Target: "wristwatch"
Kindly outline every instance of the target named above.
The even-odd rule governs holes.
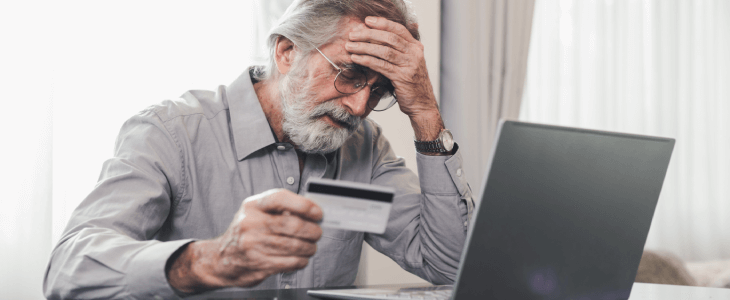
[[[453,137],[449,129],[442,129],[438,136],[436,140],[430,141],[420,141],[414,140],[415,145],[417,153],[441,153],[450,152],[453,148],[454,144]]]

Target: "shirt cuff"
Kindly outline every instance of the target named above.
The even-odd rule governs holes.
[[[423,193],[440,195],[457,193],[463,198],[468,196],[469,190],[465,175],[462,166],[462,156],[456,144],[457,150],[452,156],[431,156],[417,153],[417,164],[421,189]]]
[[[136,254],[134,258],[131,262],[127,273],[128,291],[135,299],[180,299],[168,282],[165,270],[166,264],[171,255],[184,245],[194,241],[190,239],[165,242],[158,242],[146,247]]]

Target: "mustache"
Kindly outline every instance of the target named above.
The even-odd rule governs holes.
[[[316,119],[326,115],[334,120],[347,125],[348,129],[353,129],[360,125],[362,120],[360,117],[349,114],[346,109],[337,105],[331,101],[327,101],[318,105],[312,110],[310,115],[312,119]]]

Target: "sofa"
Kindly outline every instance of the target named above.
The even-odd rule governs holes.
[[[699,262],[685,262],[675,255],[671,253],[667,252],[647,250],[643,253],[635,281],[637,282],[679,285],[712,287],[721,288],[730,288],[730,260]]]

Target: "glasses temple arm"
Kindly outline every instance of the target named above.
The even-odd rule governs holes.
[[[335,69],[340,70],[342,70],[335,64],[326,56],[316,47],[314,48],[331,64]]]

